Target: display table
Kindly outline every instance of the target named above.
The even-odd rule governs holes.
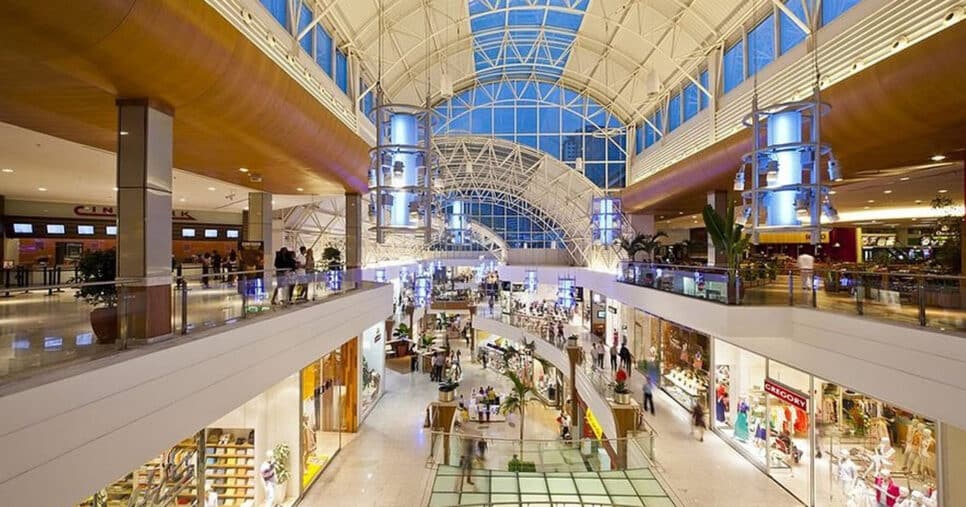
[[[670,374],[666,374],[665,377],[666,379],[679,389],[692,397],[696,397],[699,395],[699,391],[681,382],[674,377]]]
[[[409,350],[410,346],[413,342],[409,340],[403,339],[396,339],[396,340],[387,341],[386,345],[391,348],[395,357],[405,357],[409,355]]]

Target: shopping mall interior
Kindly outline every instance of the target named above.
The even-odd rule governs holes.
[[[0,15],[0,504],[19,507],[690,506],[966,507],[966,0],[2,0]]]

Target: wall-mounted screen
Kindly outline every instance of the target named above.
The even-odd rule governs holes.
[[[228,238],[235,239],[239,238],[239,230],[229,229],[230,230],[226,230],[226,237]]]
[[[106,226],[106,234],[109,235],[113,236],[117,234],[117,226]]]
[[[94,225],[77,225],[77,235],[95,235]]]
[[[32,224],[14,223],[13,226],[14,233],[19,234],[33,234],[33,229]]]
[[[65,225],[61,224],[46,224],[46,230],[47,234],[65,234],[66,230]]]
[[[204,232],[204,237],[207,238],[217,238],[218,236],[218,230],[216,229],[205,229]]]
[[[182,237],[187,238],[192,238],[196,236],[196,232],[195,229],[191,228],[182,228],[181,233]]]

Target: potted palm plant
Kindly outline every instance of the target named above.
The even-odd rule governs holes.
[[[447,379],[446,381],[440,383],[438,387],[439,395],[439,401],[444,402],[452,402],[455,398],[455,391],[459,385],[459,383],[451,379]]]
[[[535,393],[533,387],[519,378],[513,370],[507,369],[503,374],[511,381],[512,385],[510,392],[503,397],[500,407],[501,412],[505,415],[516,413],[519,418],[519,425],[520,455],[523,456],[524,426],[526,406],[530,399]]]
[[[711,205],[706,205],[703,211],[703,218],[708,234],[716,249],[724,253],[727,263],[727,287],[729,304],[739,303],[740,294],[738,284],[738,270],[742,259],[750,244],[750,237],[743,232],[744,225],[735,222],[734,203],[730,202],[724,216],[717,213]]]
[[[630,404],[630,391],[627,385],[628,375],[623,369],[619,369],[616,374],[615,378],[614,397],[615,404]]]
[[[343,267],[341,256],[341,251],[337,248],[329,246],[324,248],[322,255],[323,264],[326,265],[328,270],[333,271],[340,271]]]
[[[102,282],[113,282],[116,278],[116,252],[113,248],[108,250],[86,251],[77,262],[77,276],[74,281],[78,283],[87,284],[98,283],[98,285],[86,285],[79,288],[75,296],[82,299],[94,307],[90,315],[92,329],[99,343],[113,343],[118,338],[117,288],[115,284]]]

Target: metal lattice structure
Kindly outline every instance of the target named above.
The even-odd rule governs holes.
[[[472,136],[440,136],[435,139],[434,147],[436,159],[440,172],[437,182],[437,200],[460,199],[466,201],[482,200],[515,209],[549,231],[559,231],[563,244],[575,265],[612,265],[619,255],[614,245],[594,245],[591,232],[590,203],[594,197],[601,197],[606,194],[582,175],[572,170],[564,163],[539,151],[510,142],[491,138]]]

